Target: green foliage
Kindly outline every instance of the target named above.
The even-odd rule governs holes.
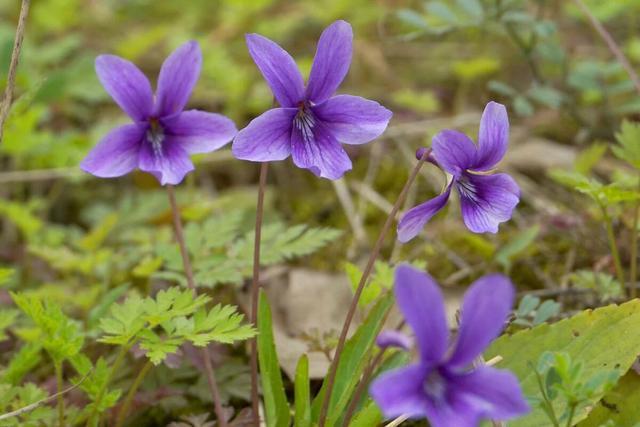
[[[600,301],[606,302],[620,298],[624,296],[624,286],[612,276],[606,273],[600,272],[595,272],[587,270],[581,270],[574,272],[571,276],[571,281],[574,287],[584,289],[589,289],[594,291],[597,295]]]
[[[109,383],[111,379],[112,371],[103,357],[99,358],[94,366],[89,359],[81,354],[70,361],[80,376],[74,379],[74,383],[83,391],[90,400],[90,403],[84,406],[80,418],[88,416],[94,412],[101,413],[115,406],[123,391],[119,389],[108,390]]]
[[[615,385],[620,376],[618,369],[602,370],[589,377],[585,376],[582,362],[574,362],[568,353],[562,352],[545,352],[541,356],[535,369],[542,397],[535,401],[538,406],[547,413],[550,420],[557,426],[561,425],[574,426],[573,420],[576,412],[583,412],[586,406],[591,404],[592,400],[598,400]],[[556,414],[553,403],[556,400],[562,400],[565,410],[560,414]]]
[[[631,122],[624,120],[621,125],[620,130],[615,136],[617,144],[612,147],[613,153],[620,159],[628,163],[637,169],[640,169],[640,123]]]
[[[296,369],[294,385],[294,402],[295,408],[294,427],[311,427],[311,401],[310,394],[309,371],[309,363],[307,355],[303,354],[299,360]]]
[[[540,298],[530,295],[526,295],[521,299],[517,308],[514,313],[515,317],[512,323],[518,325],[528,327],[532,327],[540,325],[546,322],[553,317],[559,315],[561,307],[560,304],[552,300],[547,300],[541,303]]]
[[[287,427],[290,423],[290,410],[285,392],[273,334],[271,311],[267,298],[262,289],[259,296],[258,315],[257,323],[258,331],[257,341],[259,362],[266,417],[266,425],[269,427]]]
[[[615,387],[607,392],[590,414],[588,418],[579,424],[580,427],[599,427],[632,426],[637,427],[640,423],[640,377],[635,370],[631,370],[620,379]]]
[[[189,342],[196,346],[204,346],[213,341],[229,344],[252,337],[255,333],[251,325],[241,325],[244,316],[238,313],[235,307],[227,305],[218,305],[207,311],[204,306],[211,298],[205,295],[194,296],[191,290],[174,287],[158,292],[155,298],[128,297],[122,304],[114,304],[108,317],[101,319],[100,326],[104,334],[98,341],[128,347],[136,343],[146,352],[146,356],[157,366],[171,353],[175,353],[182,344]]]
[[[600,373],[615,368],[620,373],[624,373],[631,367],[640,349],[640,332],[635,326],[640,319],[640,300],[634,300],[619,306],[615,305],[582,312],[574,316],[551,325],[543,324],[536,327],[518,332],[510,336],[502,336],[493,343],[485,355],[487,359],[499,355],[504,359],[497,367],[510,370],[518,376],[525,395],[531,397],[540,397],[539,385],[534,367],[544,352],[563,352],[568,354],[573,363],[581,365],[580,379],[585,381],[594,377],[600,378]],[[548,419],[544,410],[538,406],[530,414],[509,423],[515,427],[548,425]],[[590,410],[602,397],[604,390],[599,393],[595,393],[585,400],[585,405],[575,411],[574,422],[578,422],[586,418]],[[556,400],[552,402],[555,414],[564,414],[568,407],[566,400]]]
[[[0,414],[6,413],[18,410],[48,397],[48,393],[34,384],[28,383],[23,386],[17,386],[0,383]],[[0,427],[39,427],[45,425],[53,425],[55,418],[55,412],[52,407],[45,405],[40,405],[34,409],[17,416],[0,421]]]
[[[27,341],[38,342],[53,360],[55,364],[60,364],[65,360],[69,359],[78,354],[84,344],[84,335],[78,323],[66,316],[59,307],[49,302],[44,302],[40,299],[26,294],[10,293],[16,305],[35,323],[35,328],[24,329],[16,332]]]
[[[526,251],[532,247],[540,232],[540,228],[537,224],[533,226],[521,231],[506,244],[497,250],[494,256],[495,261],[507,271],[511,269],[514,260],[523,255]]]

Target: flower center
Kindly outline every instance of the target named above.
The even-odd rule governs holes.
[[[462,175],[457,181],[457,185],[458,189],[462,196],[464,196],[472,200],[478,200],[478,192],[476,187],[467,176]]]
[[[423,389],[426,394],[436,402],[442,402],[445,400],[446,388],[446,381],[443,377],[437,370],[431,371],[423,383]]]
[[[313,129],[316,123],[313,115],[310,109],[308,104],[304,102],[300,102],[298,105],[298,111],[294,119],[294,123],[295,127],[299,130],[302,137],[305,142],[311,142],[314,138]]]
[[[165,136],[164,131],[158,119],[153,118],[149,120],[149,126],[146,135],[147,140],[152,146],[153,152],[156,157],[162,157],[162,143]]]

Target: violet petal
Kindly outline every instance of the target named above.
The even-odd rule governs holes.
[[[273,161],[286,159],[291,154],[291,137],[293,120],[297,112],[297,109],[289,108],[275,108],[267,111],[258,117],[254,119],[243,129],[239,131],[234,140],[232,147],[233,155],[238,159],[262,162],[263,161]]]
[[[96,72],[101,83],[105,89],[119,106],[135,121],[140,122],[146,120],[151,113],[153,108],[153,95],[149,81],[143,73],[131,62],[114,55],[101,55],[96,58],[95,65]]]
[[[521,416],[529,412],[530,408],[524,396],[516,376],[510,372],[486,366],[478,368],[467,374],[452,379],[459,393],[466,395],[466,400],[475,407],[475,411],[479,414],[481,418],[490,419],[505,420]]]
[[[144,171],[151,173],[158,179],[161,185],[177,185],[183,180],[186,174],[195,169],[185,149],[178,143],[172,140],[170,136],[165,136],[160,146],[156,147],[150,142],[145,140],[140,148],[139,164],[139,168]]]
[[[431,363],[437,363],[442,360],[447,349],[449,334],[444,307],[444,300],[441,292],[437,284],[431,276],[407,264],[397,266],[395,273],[395,284],[394,289],[397,303],[405,319],[415,333],[415,338],[420,352],[421,360]]]
[[[442,168],[451,174],[457,176],[474,164],[477,148],[471,139],[461,132],[454,130],[443,130],[433,137],[432,142],[433,155]]]
[[[386,418],[393,418],[403,415],[407,415],[411,417],[422,417],[426,415],[427,398],[423,390],[423,383],[425,376],[425,368],[419,364],[415,364],[383,373],[378,378],[374,380],[370,387],[369,392],[372,397],[380,408]]]
[[[218,149],[230,142],[237,133],[236,127],[232,120],[222,115],[218,114],[195,110],[189,110],[161,120],[162,125],[166,134],[171,136],[172,143],[177,143],[189,154],[207,153]]]
[[[200,48],[196,41],[190,41],[180,46],[166,58],[161,68],[158,80],[155,113],[159,117],[165,117],[182,111],[190,98],[193,89],[199,77],[202,63],[202,56]]]
[[[312,108],[314,112],[326,125],[339,142],[346,144],[364,144],[380,136],[385,130],[392,116],[392,112],[376,102],[361,97],[348,95],[338,95]]]
[[[446,204],[450,196],[452,184],[450,184],[443,193],[423,203],[412,208],[403,215],[398,224],[397,231],[397,237],[400,242],[405,243],[411,240],[419,234],[429,220],[441,210]]]
[[[80,165],[81,169],[95,176],[105,178],[118,177],[130,172],[138,166],[138,154],[141,143],[146,131],[144,126],[136,124],[129,124],[114,128],[89,152]]]
[[[403,349],[409,351],[412,347],[412,339],[408,336],[399,331],[393,330],[385,330],[378,335],[376,339],[376,343],[378,347],[383,348],[394,347]]]
[[[285,107],[296,107],[299,102],[303,100],[304,94],[304,81],[296,64],[292,57],[282,48],[277,44],[269,39],[258,34],[246,34],[246,41],[250,54],[267,82],[280,106]]]
[[[482,233],[487,232],[496,233],[500,223],[507,221],[512,217],[512,213],[519,201],[520,188],[508,174],[483,175],[465,174],[456,182],[456,187],[460,196],[461,209],[464,222],[468,229],[476,233]]]
[[[351,25],[345,21],[337,20],[324,30],[318,42],[317,48],[307,86],[307,98],[317,104],[326,100],[333,95],[349,70],[352,57],[352,47],[353,35]]]
[[[508,143],[509,125],[508,117],[506,109],[504,105],[494,102],[489,102],[486,106],[481,119],[479,131],[477,157],[472,168],[473,170],[482,171],[486,171],[492,169],[504,156],[507,150]]]
[[[325,126],[316,119],[310,118],[315,121],[310,125],[297,123],[294,119],[294,125],[291,134],[291,151],[293,162],[297,167],[308,169],[317,176],[333,180],[341,178],[347,170],[351,170],[352,164],[347,154],[341,145]]]
[[[483,277],[474,282],[466,293],[462,305],[460,326],[455,346],[448,365],[457,368],[464,368],[471,364],[501,332],[504,328],[505,323],[513,305],[515,295],[513,286],[506,276],[499,274],[491,274]]]

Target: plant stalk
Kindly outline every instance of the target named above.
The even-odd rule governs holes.
[[[256,217],[254,241],[253,268],[253,275],[251,289],[251,316],[250,320],[253,325],[257,325],[258,304],[260,283],[259,282],[260,266],[261,230],[263,221],[264,205],[264,200],[268,171],[268,162],[263,162],[260,167],[259,184]],[[251,383],[251,400],[254,426],[259,427],[260,423],[258,381],[258,359],[257,338],[253,337],[250,342]]]
[[[139,388],[143,380],[147,374],[154,365],[149,361],[147,361],[134,380],[121,407],[117,417],[116,427],[122,427],[124,423],[126,417],[130,409],[133,399]]]
[[[20,53],[26,25],[26,21],[30,5],[30,0],[22,0],[20,13],[11,57],[10,64],[7,76],[7,81],[2,102],[0,106],[0,143],[2,142],[4,125],[9,113],[13,97],[17,68],[19,61]]]
[[[58,423],[59,427],[65,427],[65,409],[63,392],[63,381],[62,362],[54,362],[54,367],[56,379],[57,397],[57,401]]]
[[[340,357],[345,345],[350,326],[357,309],[359,300],[379,254],[387,234],[392,225],[409,189],[415,180],[420,170],[430,153],[430,150],[426,150],[414,168],[398,197],[382,228],[368,260],[356,290],[347,314],[329,371],[327,379],[327,386],[323,402],[319,420],[319,427],[324,427],[327,417],[330,402]]]
[[[605,222],[606,230],[610,248],[612,257],[613,258],[617,279],[623,287],[625,282],[624,273],[621,262],[619,252],[617,246],[615,235],[613,228],[613,224],[605,206],[601,205],[601,208]]]
[[[192,290],[194,297],[197,293],[192,268],[185,242],[181,218],[175,195],[174,187],[168,184],[167,191],[171,208],[174,226],[175,236],[180,249],[183,265],[189,288]],[[216,381],[214,372],[208,347],[204,346],[201,351],[204,361],[205,371],[210,391],[214,405],[214,409],[219,427],[227,427],[227,423],[221,400],[219,389]]]

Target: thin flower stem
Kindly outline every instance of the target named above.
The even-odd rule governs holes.
[[[12,101],[18,63],[26,26],[26,21],[30,5],[30,0],[22,0],[20,13],[13,47],[4,95],[0,107],[0,143],[2,142],[4,125],[9,113]]]
[[[415,180],[420,170],[430,153],[430,150],[425,150],[423,155],[414,168],[398,197],[382,228],[368,260],[348,311],[338,343],[335,351],[335,355],[329,369],[327,380],[327,384],[319,420],[319,427],[324,427],[327,417],[330,402],[340,357],[344,347],[350,326],[357,309],[359,300],[379,254],[387,234],[392,225],[409,189]]]
[[[173,186],[167,185],[167,191],[171,208],[174,226],[175,236],[179,246],[188,285],[196,297],[197,291],[194,280],[192,268],[185,242],[181,217],[176,200]],[[227,423],[221,401],[220,393],[217,384],[208,347],[204,346],[201,351],[204,361],[205,371],[210,391],[214,405],[214,409],[219,427],[227,427]]]
[[[138,390],[143,380],[147,374],[154,365],[149,361],[147,361],[134,380],[121,407],[117,417],[116,427],[122,427],[122,426],[129,411],[134,397]]]
[[[583,13],[586,15],[592,25],[607,45],[609,49],[623,67],[632,81],[639,94],[640,92],[640,78],[627,58],[612,36],[608,31],[591,12],[584,2],[581,0],[574,0]]]
[[[250,320],[253,325],[257,324],[259,290],[260,286],[259,280],[260,268],[260,258],[261,232],[263,219],[264,201],[268,171],[268,162],[262,162],[260,169],[259,184],[255,227],[253,265],[253,275],[251,289],[251,316]],[[250,342],[251,382],[251,398],[254,426],[257,427],[260,425],[259,402],[258,381],[258,357],[257,340],[254,336]]]
[[[344,427],[348,427],[352,417],[357,409],[361,397],[368,385],[370,377],[381,362],[382,362],[385,350],[383,348],[376,356],[373,361],[371,361],[364,372],[360,381],[354,392],[349,405],[347,408],[342,425]]]
[[[58,423],[59,427],[65,427],[65,409],[63,392],[63,381],[62,362],[54,362],[54,366],[56,381],[57,393],[57,401]]]
[[[605,222],[606,230],[610,248],[612,257],[614,262],[617,278],[621,285],[623,287],[625,282],[624,278],[624,274],[616,241],[612,220],[609,215],[605,206],[601,204],[601,208]]]
[[[638,226],[640,215],[640,199],[635,201],[634,205],[633,222],[631,233],[629,270],[630,268],[630,278],[628,288],[629,292],[628,293],[630,298],[636,298],[637,294],[636,280],[637,278],[637,267],[638,237]],[[640,176],[639,178],[638,191],[640,194]]]

